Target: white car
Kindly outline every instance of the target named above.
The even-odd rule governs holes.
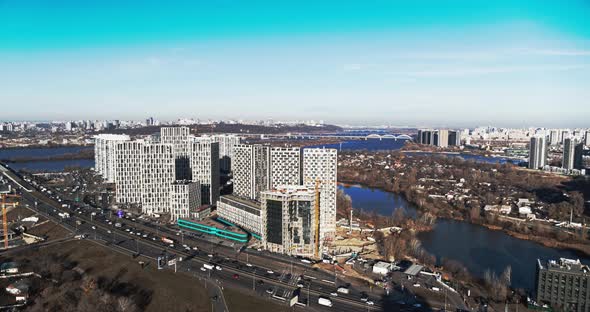
[[[252,264],[248,263],[247,262],[246,266],[251,267],[252,267]]]
[[[218,264],[215,268],[216,270],[221,271],[222,269]]]
[[[201,271],[205,272],[208,270],[206,268],[202,267],[200,269]]]
[[[212,254],[208,254],[208,257],[212,258],[214,256]]]
[[[331,292],[330,295],[334,297],[337,297],[338,295],[338,293],[336,292]]]
[[[269,274],[273,274],[275,273],[271,270],[268,270],[267,273]]]
[[[367,303],[366,301],[367,305],[373,306],[374,304],[374,302],[372,301],[367,301]]]

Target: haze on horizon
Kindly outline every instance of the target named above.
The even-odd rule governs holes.
[[[590,3],[584,1],[521,1],[415,1],[410,4],[392,1],[301,1],[281,4],[274,1],[104,1],[93,3],[74,1],[32,1],[6,0],[0,2],[0,102],[3,120],[98,119],[143,119],[150,116],[163,120],[180,118],[225,119],[324,120],[331,124],[371,125],[419,125],[459,127],[485,125],[512,127],[589,127],[590,116]]]

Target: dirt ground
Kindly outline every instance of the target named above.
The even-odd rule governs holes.
[[[209,299],[205,288],[200,282],[186,275],[178,274],[165,270],[158,270],[153,262],[143,269],[137,264],[142,258],[134,259],[129,256],[112,251],[102,246],[86,241],[69,241],[64,243],[41,248],[37,251],[26,251],[20,254],[14,255],[15,260],[26,258],[33,259],[40,257],[48,257],[51,253],[60,256],[66,256],[68,260],[76,262],[89,275],[95,278],[105,277],[111,279],[115,279],[121,283],[128,283],[139,286],[151,293],[151,297],[144,311],[210,311]]]
[[[228,308],[229,311],[234,312],[248,311],[265,312],[283,312],[292,311],[286,306],[271,303],[262,299],[259,299],[251,294],[245,294],[237,290],[227,288],[223,291],[225,297]]]

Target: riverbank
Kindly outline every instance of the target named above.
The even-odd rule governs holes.
[[[553,237],[520,233],[509,229],[504,226],[482,222],[474,222],[463,215],[451,214],[435,214],[435,218],[464,222],[485,227],[490,230],[502,232],[515,238],[533,242],[545,247],[572,251],[578,254],[582,257],[586,257],[590,258],[590,245],[579,243],[569,243],[560,241]],[[339,180],[339,184],[345,187],[351,187],[358,186],[371,189],[375,189],[400,196],[415,207],[419,214],[418,216],[430,211],[421,206],[418,201],[414,202],[408,199],[403,192],[396,193],[387,189],[383,186],[376,183],[366,183],[350,180]],[[416,235],[423,232],[433,231],[433,226],[425,226],[421,225],[409,228]],[[373,216],[370,214],[358,214],[359,219],[366,222],[373,222]],[[506,218],[503,222],[509,222],[515,224],[518,222]],[[529,224],[532,222],[523,220],[522,223]],[[478,220],[486,220],[484,217]]]
[[[94,159],[94,149],[85,149],[75,153],[69,153],[54,155],[32,156],[20,156],[5,158],[0,158],[0,161],[7,163],[21,163],[25,162],[48,161],[75,160]]]
[[[559,241],[555,239],[551,239],[549,240],[545,237],[541,237],[534,235],[529,235],[509,230],[497,225],[485,224],[471,223],[473,224],[480,225],[489,229],[492,230],[504,232],[506,234],[511,236],[522,240],[526,240],[534,242],[546,247],[557,249],[568,250],[572,251],[578,254],[583,257],[590,257],[590,245],[579,243],[568,243]]]

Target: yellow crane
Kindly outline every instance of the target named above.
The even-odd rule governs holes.
[[[3,218],[4,248],[8,250],[8,228],[7,211],[6,207],[7,205],[18,206],[18,202],[10,203],[6,202],[7,197],[8,198],[20,198],[20,195],[6,194],[0,194],[0,195],[2,199],[2,212]]]
[[[314,223],[315,227],[315,240],[314,255],[316,259],[320,258],[319,252],[320,240],[320,188],[322,183],[337,183],[337,180],[324,180],[316,178],[317,179],[306,179],[306,182],[313,182],[315,186],[315,201],[314,205],[315,217]]]

